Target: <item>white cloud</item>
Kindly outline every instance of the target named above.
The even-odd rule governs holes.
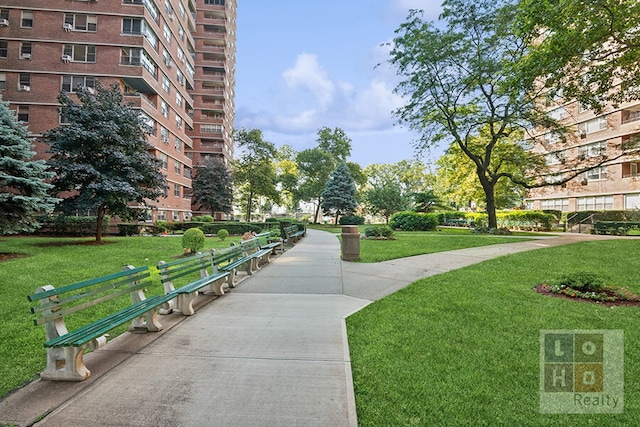
[[[290,68],[284,71],[282,76],[288,87],[295,89],[302,87],[310,91],[322,108],[332,103],[336,89],[334,84],[330,79],[325,69],[319,64],[317,56],[313,54],[303,53],[298,56],[294,65]]]

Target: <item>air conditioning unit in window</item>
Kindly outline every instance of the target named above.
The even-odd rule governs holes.
[[[72,58],[70,55],[62,55],[62,58],[61,58],[64,63],[68,63],[71,62]]]
[[[0,26],[9,26],[9,22],[8,19],[0,19]]]
[[[25,53],[21,54],[21,59],[28,59],[28,60],[32,59],[32,55],[29,53]]]
[[[63,26],[63,30],[68,32],[73,30],[73,25],[69,23],[65,23]]]
[[[172,62],[171,60],[167,62],[167,67],[169,68],[173,68],[173,60]]]
[[[19,85],[18,90],[20,91],[24,91],[29,92],[30,90],[30,86],[26,85]]]
[[[581,139],[585,139],[587,136],[587,134],[586,130],[580,130],[579,133],[579,135]]]

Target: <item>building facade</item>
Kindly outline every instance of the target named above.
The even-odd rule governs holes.
[[[226,132],[218,132],[216,141],[223,149],[210,152],[233,158],[233,140],[232,136],[235,56],[236,0],[4,0],[0,6],[0,93],[37,139],[43,132],[61,125],[57,96],[61,90],[72,94],[79,87],[94,87],[98,80],[104,87],[116,82],[123,88],[126,102],[133,104],[154,131],[149,138],[155,156],[161,160],[163,173],[167,176],[168,187],[165,196],[146,205],[148,220],[187,221],[191,216],[191,176],[194,162],[198,162],[207,151],[202,148],[202,130],[214,125],[226,126]],[[222,32],[224,41],[214,53],[206,51],[204,40],[219,39],[209,34],[213,24],[216,36]],[[212,65],[222,78],[217,85],[204,84]],[[36,142],[38,158],[46,158],[48,147],[41,142]],[[224,107],[216,114],[209,114],[210,99],[221,99],[212,103]]]
[[[549,104],[549,114],[569,127],[571,131],[565,140],[552,132],[540,133],[536,136],[533,150],[544,155],[552,171],[547,177],[547,182],[559,181],[577,168],[596,165],[606,156],[608,160],[597,167],[580,175],[573,180],[561,185],[553,185],[532,190],[527,194],[526,205],[528,209],[546,209],[570,212],[585,211],[628,210],[640,209],[640,155],[633,148],[637,149],[640,136],[640,102],[627,103],[616,106],[610,105],[598,114],[581,106],[578,102],[563,103],[561,99]]]

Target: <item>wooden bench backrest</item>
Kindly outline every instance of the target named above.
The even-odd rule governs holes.
[[[40,325],[117,298],[124,296],[151,286],[150,274],[148,266],[134,268],[130,266],[124,271],[56,288],[50,285],[38,288],[34,294],[27,296],[30,302],[40,301],[40,305],[31,307],[31,312],[36,315],[35,324]],[[123,298],[120,308],[126,305]],[[109,310],[112,312],[117,310]]]
[[[244,257],[243,249],[241,245],[234,245],[225,248],[212,250],[213,263],[216,267],[225,265],[236,260]]]
[[[250,254],[259,250],[260,250],[260,247],[259,242],[257,237],[254,237],[240,242],[243,250],[246,254]]]
[[[212,267],[212,257],[210,252],[206,252],[168,262],[160,261],[157,265],[158,270],[160,270],[161,280],[162,284],[172,283],[177,289],[177,287],[190,282],[197,278],[205,277],[208,274],[207,269]]]

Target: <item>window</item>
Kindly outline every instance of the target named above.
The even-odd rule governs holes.
[[[0,58],[7,58],[8,56],[8,42],[5,40],[0,40]]]
[[[588,181],[605,180],[607,179],[607,169],[606,165],[601,167],[595,168],[585,173],[586,178]]]
[[[163,49],[163,61],[170,69],[173,65],[169,52],[165,49]]]
[[[544,210],[568,211],[568,206],[569,202],[568,198],[563,198],[561,199],[557,199],[541,200],[541,209]]]
[[[596,196],[594,197],[581,197],[577,199],[577,211],[594,210],[613,210],[613,196]]]
[[[640,194],[626,194],[625,197],[625,210],[636,210],[640,209]]]
[[[17,118],[18,120],[26,123],[29,122],[30,108],[29,106],[24,106],[22,105],[17,107]]]
[[[200,131],[203,133],[218,133],[222,132],[222,125],[218,124],[201,124],[200,127]]]
[[[9,20],[9,9],[0,9],[0,20]]]
[[[6,90],[6,73],[0,73],[0,90]]]
[[[546,155],[545,154],[546,164],[549,165],[554,165],[563,164],[565,161],[565,152],[563,151],[559,151],[557,152],[550,153]]]
[[[176,93],[176,103],[178,107],[182,107],[183,103],[183,98],[181,94],[180,93]]]
[[[65,75],[62,78],[62,90],[66,92],[74,93],[78,88],[82,87],[95,88],[95,76]]]
[[[67,55],[72,58],[73,62],[82,62],[95,63],[96,59],[96,46],[92,45],[76,45],[66,44],[63,48],[63,55]]]
[[[141,65],[141,48],[121,48],[121,64],[126,65],[137,65],[137,66]]]
[[[204,4],[207,5],[214,5],[225,6],[225,0],[204,0]]]
[[[164,101],[162,101],[161,104],[161,113],[165,118],[169,118],[169,109],[168,104]]]
[[[175,161],[174,166],[174,172],[179,175],[181,174],[182,170],[181,163],[177,161]]]
[[[171,31],[169,26],[165,23],[163,27],[163,35],[166,40],[167,40],[168,44],[171,44]]]
[[[182,129],[182,118],[178,115],[176,115],[176,125],[177,129]]]
[[[32,57],[32,43],[30,42],[22,42],[20,48],[20,59],[31,59]]]
[[[178,184],[174,184],[174,196],[177,197],[181,197],[181,186]]]
[[[97,31],[97,15],[90,15],[69,13],[65,13],[64,20],[64,28],[70,30],[76,31],[95,32]]]
[[[34,13],[31,11],[22,11],[21,26],[21,27],[26,28],[33,28],[34,17]]]
[[[561,107],[550,111],[549,113],[549,117],[555,120],[561,120],[567,117],[567,112],[565,107]]]
[[[166,154],[162,153],[160,153],[160,157],[161,165],[162,169],[167,170],[168,168],[168,157]]]
[[[138,35],[142,34],[143,23],[142,19],[130,18],[123,18],[122,25],[122,33],[132,35]]]
[[[607,145],[606,141],[601,141],[595,143],[586,145],[579,147],[579,155],[581,159],[591,158],[595,157],[599,157],[606,154]]]
[[[184,6],[181,1],[178,5],[179,9],[179,13],[182,18],[185,18],[186,14],[186,11]]]
[[[169,133],[167,129],[165,127],[161,126],[160,129],[160,137],[161,141],[165,143],[169,143]]]
[[[177,80],[180,85],[184,86],[185,81],[182,73],[178,68],[177,73]]]
[[[170,93],[170,82],[168,77],[164,74],[162,76],[162,87],[165,92]]]
[[[176,136],[175,143],[175,149],[177,152],[181,152],[182,150],[182,141],[178,138]]]
[[[19,79],[18,90],[21,91],[30,91],[31,89],[31,75],[28,73],[20,73],[19,75]]]
[[[579,132],[581,137],[585,137],[588,133],[589,134],[596,132],[607,129],[607,121],[606,117],[599,117],[579,124]]]
[[[544,135],[544,139],[546,144],[554,144],[560,141],[560,136],[558,133],[554,132],[549,132]]]

